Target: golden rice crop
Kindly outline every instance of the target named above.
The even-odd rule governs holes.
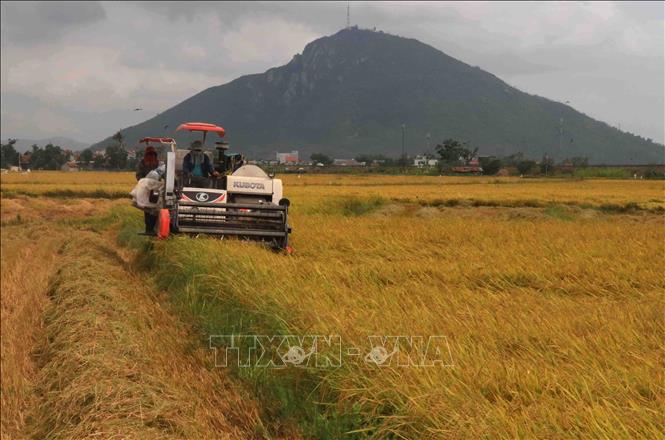
[[[397,201],[418,203],[426,205],[440,201],[476,201],[490,205],[494,203],[500,206],[519,206],[531,202],[536,206],[551,204],[566,204],[596,207],[609,204],[623,205],[631,202],[643,208],[665,208],[665,182],[657,180],[589,180],[567,179],[526,179],[515,177],[391,176],[355,175],[321,175],[286,176],[285,185],[289,197],[306,205],[315,204],[333,197],[343,198],[354,197],[381,197]]]
[[[37,171],[33,171],[29,173],[9,173],[1,175],[2,184],[41,185],[57,185],[70,187],[84,185],[112,185],[116,184],[127,185],[134,181],[134,173],[130,172],[108,172],[104,171],[86,172]]]
[[[3,197],[14,194],[21,194],[33,196],[55,193],[70,193],[69,197],[83,197],[87,194],[104,193],[129,197],[128,193],[135,183],[134,173],[128,172],[83,172],[36,171],[29,173],[10,173],[1,175],[1,186]]]
[[[193,274],[185,283],[188,297],[217,295],[256,315],[270,315],[294,334],[340,334],[344,343],[368,353],[370,335],[444,335],[449,342],[453,367],[408,368],[371,366],[353,357],[340,370],[313,372],[319,375],[319,391],[334,390],[341,407],[361,409],[364,432],[381,437],[395,435],[407,438],[486,437],[515,437],[548,438],[566,435],[615,438],[660,436],[665,428],[665,387],[663,339],[665,341],[664,216],[655,214],[608,214],[578,207],[549,209],[513,208],[422,208],[417,205],[379,204],[366,211],[339,209],[339,199],[326,202],[329,186],[319,186],[304,198],[300,187],[289,193],[296,205],[292,214],[294,256],[285,258],[248,243],[180,237],[158,245],[155,252],[158,276],[172,281]],[[644,197],[631,182],[624,182],[620,192],[626,200]],[[533,196],[528,193],[529,185],[518,184],[527,197],[539,197],[538,182]],[[498,197],[487,184],[485,197]],[[344,195],[344,185],[332,188]]]
[[[242,330],[274,330],[294,334],[340,334],[344,348],[357,347],[362,356],[345,356],[343,368],[303,370],[291,368],[274,373],[279,385],[246,372],[271,420],[288,412],[289,398],[316,406],[313,428],[303,421],[305,435],[322,438],[341,436],[323,421],[349,412],[343,429],[362,435],[405,438],[496,437],[550,438],[554,437],[657,438],[665,431],[665,349],[665,285],[661,268],[665,266],[665,184],[661,181],[580,180],[468,177],[285,175],[285,195],[292,200],[293,256],[278,255],[251,243],[180,237],[151,244],[138,256],[160,287],[170,290],[173,304],[209,334],[239,323]],[[54,346],[44,347],[46,365],[58,381],[40,375],[40,387],[77,382],[71,399],[85,402],[85,395],[96,392],[90,377],[122,378],[128,362],[139,362],[151,388],[127,388],[128,398],[116,407],[94,400],[94,406],[75,406],[64,400],[43,401],[35,419],[75,436],[96,425],[107,432],[124,427],[143,434],[135,408],[147,392],[164,406],[150,406],[145,415],[149,420],[165,419],[180,435],[205,435],[212,412],[206,412],[187,427],[184,423],[200,400],[194,398],[175,413],[173,407],[228,373],[221,370],[200,378],[181,365],[186,385],[160,366],[165,354],[149,348],[165,342],[187,358],[180,339],[188,335],[171,329],[164,340],[147,329],[165,325],[165,311],[129,292],[137,281],[116,267],[106,272],[94,261],[105,262],[113,252],[107,243],[77,241],[79,249],[98,248],[98,252],[71,255],[61,284],[73,302],[53,312],[53,337],[75,342],[68,349],[67,366],[93,346],[103,348],[100,358],[91,357],[97,369],[72,375],[47,361],[63,357]],[[370,365],[363,361],[371,347],[370,335],[446,336],[452,366],[427,368]],[[134,181],[132,173],[32,173],[25,182],[18,176],[2,176],[2,193],[78,188],[91,192],[106,188],[128,192]],[[117,367],[102,355],[120,350],[115,340],[91,319],[98,312],[137,341],[142,356],[125,358]],[[5,270],[3,266],[3,433],[10,432],[5,417],[26,409],[6,409],[5,365],[6,341]],[[31,202],[68,216],[66,209],[48,205],[56,199],[27,199],[15,195],[2,201],[21,206]],[[59,413],[92,422],[75,430],[45,411],[57,406]],[[116,279],[102,299],[87,280]],[[238,415],[243,430],[259,424],[258,409],[249,405],[249,421]],[[3,211],[3,230],[29,217],[26,210],[19,219]],[[130,223],[120,235],[136,241],[137,223]],[[79,293],[79,285],[92,292],[99,311]],[[18,254],[4,245],[3,261]],[[83,202],[57,199],[56,206]],[[87,326],[96,330],[87,336],[79,330]],[[207,362],[201,352],[194,366]],[[140,213],[133,210],[132,222],[140,220]],[[228,309],[211,307],[216,301]],[[114,309],[133,311],[116,315]]]
[[[665,209],[665,182],[657,180],[588,180],[566,179],[523,179],[516,177],[485,177],[354,175],[309,174],[299,175],[285,174],[278,177],[283,179],[289,197],[298,203],[293,207],[316,205],[319,201],[331,198],[366,197],[375,197],[426,204],[444,201],[476,202],[480,204],[517,206],[530,203],[535,206],[557,203],[596,207],[604,205],[624,205],[633,202],[637,207],[651,209]],[[41,194],[62,191],[73,191],[72,197],[83,197],[87,193],[98,191],[121,195],[129,192],[135,183],[134,174],[129,172],[87,172],[71,173],[52,171],[39,171],[28,174],[7,174],[1,176],[2,192],[8,194],[14,193]]]

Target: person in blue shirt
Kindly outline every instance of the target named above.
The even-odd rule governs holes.
[[[192,181],[196,181],[200,182],[204,179],[207,179],[211,176],[216,177],[220,175],[214,168],[209,157],[202,151],[202,142],[197,140],[191,143],[191,151],[183,158],[183,172],[186,176],[190,177]]]

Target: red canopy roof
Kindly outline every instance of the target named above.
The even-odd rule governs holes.
[[[180,125],[175,131],[185,130],[194,131],[211,132],[215,132],[221,137],[225,136],[225,132],[224,128],[217,126],[213,124],[198,122],[188,122]]]
[[[154,137],[145,137],[140,140],[139,143],[159,142],[162,143],[175,143],[174,139],[170,138]]]

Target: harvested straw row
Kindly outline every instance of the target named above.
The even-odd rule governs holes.
[[[65,234],[44,224],[33,225],[29,228],[20,225],[3,225],[1,232],[1,272],[0,282],[2,289],[0,305],[1,325],[0,335],[1,371],[0,404],[1,410],[0,435],[2,439],[21,438],[25,427],[27,413],[34,402],[32,387],[38,372],[31,353],[35,344],[43,337],[42,316],[49,304],[46,292],[52,273],[55,269],[57,251],[65,239]],[[2,216],[7,211],[6,200],[2,200]],[[38,262],[38,264],[26,264],[30,262]]]
[[[169,313],[157,304],[156,297],[137,276],[133,274],[112,247],[97,235],[85,233],[70,242],[63,248],[62,263],[52,282],[50,293],[52,305],[46,314],[45,338],[37,356],[40,367],[37,389],[39,400],[29,423],[30,434],[37,438],[227,438],[260,438],[264,431],[256,406],[242,391],[231,386],[222,370],[211,370],[212,359],[209,354],[201,349]]]

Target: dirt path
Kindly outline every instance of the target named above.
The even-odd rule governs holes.
[[[57,218],[75,222],[69,210],[64,210],[62,217],[47,209],[41,217],[32,210],[28,220],[17,219],[3,206],[2,251],[2,438],[263,438],[268,435],[259,415],[259,407],[246,391],[232,382],[224,370],[214,368],[212,356],[186,326],[168,311],[165,301],[132,268],[128,256],[121,253],[110,238],[81,223],[74,226],[53,222]],[[104,202],[91,210],[79,210],[83,218],[111,208],[115,202]],[[16,210],[25,210],[27,205],[40,206],[39,202],[24,201]]]

